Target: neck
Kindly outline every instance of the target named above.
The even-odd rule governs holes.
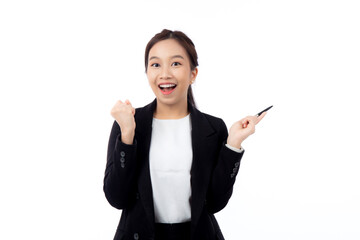
[[[158,119],[179,119],[184,117],[188,115],[189,113],[188,109],[187,100],[186,101],[178,103],[179,104],[171,105],[165,104],[158,101],[157,100],[157,105],[154,113],[154,117]]]

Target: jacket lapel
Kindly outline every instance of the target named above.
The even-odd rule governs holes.
[[[149,219],[151,230],[154,231],[154,225],[155,219],[153,199],[151,180],[150,174],[149,163],[149,154],[151,138],[153,113],[156,107],[156,98],[154,101],[143,108],[143,110],[136,114],[136,128],[135,133],[137,141],[138,147],[138,153],[139,155],[137,159],[140,161],[139,166],[141,170],[139,177],[138,188],[140,197],[142,200],[143,205]]]
[[[209,183],[211,173],[213,165],[213,160],[212,151],[217,145],[217,139],[215,134],[216,132],[210,124],[203,113],[196,109],[191,106],[189,106],[192,128],[192,139],[193,159],[191,171],[191,181],[192,193],[191,202],[192,224],[192,229],[194,230],[197,224],[203,208],[206,198],[206,194]]]

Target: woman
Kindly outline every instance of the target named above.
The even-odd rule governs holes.
[[[156,97],[153,102],[141,108],[134,109],[129,101],[117,101],[110,113],[115,119],[110,135],[104,181],[104,191],[107,199],[112,206],[123,211],[114,239],[151,239],[155,240],[186,239],[224,239],[216,220],[213,214],[224,208],[232,194],[233,186],[244,151],[241,147],[242,142],[255,131],[255,125],[265,116],[265,112],[258,117],[249,116],[233,124],[228,133],[225,123],[219,118],[201,112],[196,108],[191,88],[198,73],[197,54],[193,43],[183,32],[164,30],[150,40],[145,51],[145,68],[149,83]]]

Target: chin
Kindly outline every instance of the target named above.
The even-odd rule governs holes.
[[[182,99],[180,99],[172,97],[156,96],[158,102],[159,102],[166,105],[171,106],[176,105],[182,102]],[[187,102],[187,97],[186,100]]]
[[[162,96],[156,96],[158,102],[160,102],[167,105],[173,105],[177,103],[178,101],[175,100],[177,99],[171,98],[165,98]]]

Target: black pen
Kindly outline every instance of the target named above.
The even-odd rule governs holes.
[[[267,111],[273,107],[273,105],[271,105],[271,106],[267,108],[255,115],[255,116],[259,117],[262,113]]]

